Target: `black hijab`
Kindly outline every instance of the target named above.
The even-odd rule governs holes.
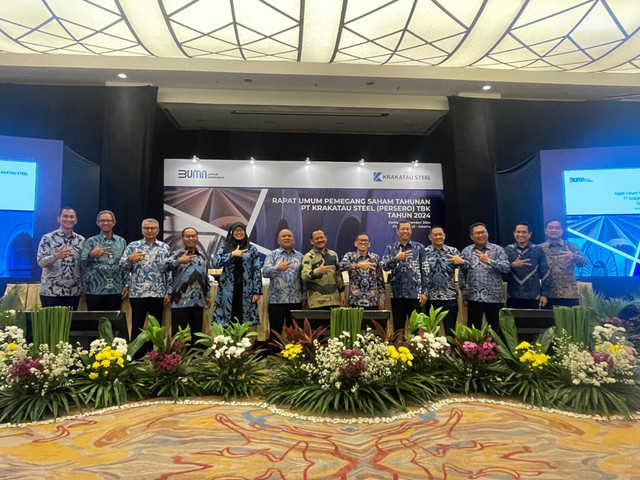
[[[249,249],[250,245],[250,242],[246,232],[246,227],[243,223],[239,222],[235,222],[229,226],[228,233],[225,240],[223,248],[223,253],[230,253],[238,247],[243,250],[245,249]],[[235,239],[233,235],[233,231],[240,226],[244,230],[245,234],[245,238],[239,241]]]

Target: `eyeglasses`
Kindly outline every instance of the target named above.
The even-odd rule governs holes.
[[[155,230],[160,228],[155,226],[151,227],[145,226],[147,227],[142,227],[143,230]]]
[[[97,222],[99,223],[112,223],[115,221],[111,220],[104,220],[102,219]]]
[[[368,239],[357,239],[356,242],[361,243],[368,243],[371,241]]]

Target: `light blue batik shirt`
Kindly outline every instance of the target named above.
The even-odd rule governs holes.
[[[129,282],[130,290],[129,294],[130,298],[161,297],[171,293],[171,272],[164,272],[164,265],[166,258],[170,256],[171,252],[169,247],[166,243],[156,240],[153,244],[149,245],[145,239],[131,243],[127,246],[121,258],[120,263],[124,270],[130,274]],[[138,262],[132,262],[127,259],[135,250],[140,250],[145,254],[146,258]]]

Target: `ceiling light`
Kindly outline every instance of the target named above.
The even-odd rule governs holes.
[[[311,162],[310,158],[308,157],[306,157],[305,161],[306,165],[309,165]]]
[[[253,165],[257,162],[256,161],[254,157],[250,157],[249,163],[252,165]]]
[[[364,166],[365,164],[365,159],[363,158],[361,158],[358,163],[359,163],[360,166]]]
[[[419,163],[419,160],[417,159],[414,160],[410,163],[415,167],[417,167]]]
[[[199,157],[197,155],[193,155],[192,160],[193,163],[195,163],[199,162]]]
[[[490,85],[484,85],[482,88],[483,91],[487,91],[492,89],[492,86]]]
[[[122,79],[126,79],[127,77],[128,76],[124,73],[119,73],[117,76]]]

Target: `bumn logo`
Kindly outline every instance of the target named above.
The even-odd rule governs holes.
[[[382,182],[382,177],[381,179],[382,172],[373,172],[373,181],[378,182]]]
[[[203,169],[188,170],[184,169],[179,169],[178,172],[178,178],[182,179],[187,178],[194,178],[198,179],[203,178],[207,178],[207,171]]]

